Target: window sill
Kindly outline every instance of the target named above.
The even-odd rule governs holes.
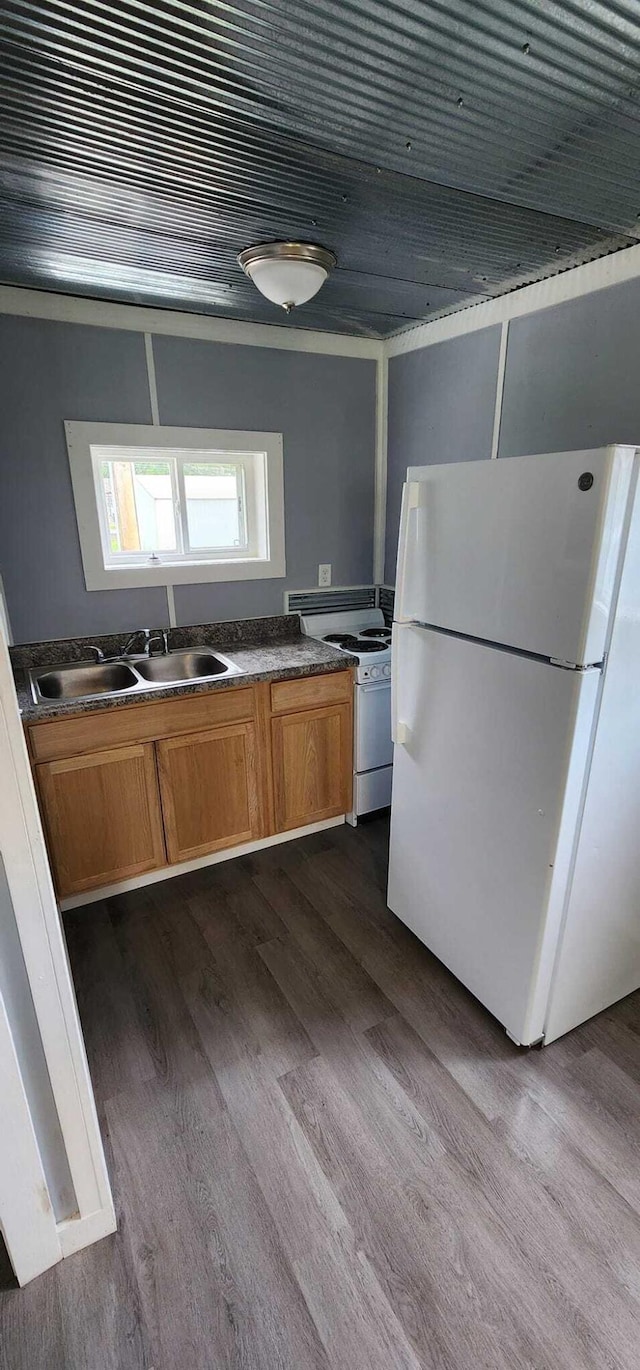
[[[287,572],[284,557],[268,559],[222,560],[217,562],[169,564],[148,567],[96,568],[86,574],[86,587],[88,591],[118,590],[142,587],[239,581],[245,580],[283,578]]]

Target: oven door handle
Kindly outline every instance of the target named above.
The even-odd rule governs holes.
[[[382,689],[389,689],[391,686],[391,681],[390,677],[386,677],[379,680],[366,681],[357,683],[357,689],[368,692],[378,691]]]

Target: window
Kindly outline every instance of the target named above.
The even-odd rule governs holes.
[[[150,558],[162,561],[245,556],[250,555],[247,527],[247,488],[251,485],[256,454],[240,456],[226,462],[206,451],[175,451],[168,457],[163,450],[138,449],[134,456],[128,449],[95,445],[93,452],[105,566],[148,565]]]
[[[86,584],[88,589],[127,588],[142,585],[285,576],[282,450],[281,434],[66,422],[65,427]]]

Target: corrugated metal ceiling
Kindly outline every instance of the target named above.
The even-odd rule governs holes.
[[[278,323],[287,322],[241,274],[234,257],[242,247],[267,238],[300,238],[321,242],[338,254],[339,267],[317,298],[291,318],[295,325],[382,336],[414,320],[494,294],[635,241],[640,237],[639,137],[640,11],[638,0],[447,0],[440,3],[370,0],[240,0],[236,3],[125,0],[115,6],[103,0],[0,3],[0,278],[8,282]]]

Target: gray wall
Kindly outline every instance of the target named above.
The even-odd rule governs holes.
[[[161,424],[282,431],[284,440],[284,471],[287,580],[175,586],[176,612],[180,623],[210,621],[248,614],[282,613],[284,585],[304,589],[317,584],[318,563],[331,562],[334,585],[370,583],[372,577],[373,549],[375,441],[375,363],[368,360],[242,347],[165,336],[153,338]]]
[[[316,583],[318,562],[332,563],[334,584],[368,583],[372,577],[375,446],[375,362],[156,336],[154,346],[161,423],[280,431],[284,433],[287,578],[276,580],[175,587],[177,622],[184,623],[282,612],[284,588],[305,588]],[[0,321],[0,564],[15,641],[127,631],[147,624],[158,626],[169,622],[164,588],[86,592],[84,581],[63,426],[64,419],[149,423],[151,418],[143,335],[129,332],[5,316]]]
[[[264,429],[284,432],[287,579],[175,587],[179,623],[280,612],[284,587],[305,588],[316,583],[318,562],[332,562],[334,585],[371,580],[374,483],[375,367],[372,361],[251,348],[162,336],[153,339],[162,423]],[[139,334],[0,316],[0,565],[16,640],[125,631],[140,625],[168,622],[164,590],[86,592],[84,584],[63,429],[64,418],[130,422],[151,421],[143,339]],[[640,442],[640,281],[632,281],[514,321],[509,329],[499,456],[569,449],[615,441]],[[500,329],[492,327],[390,360],[387,525],[385,581],[393,584],[402,482],[408,465],[489,457],[495,403]]]
[[[593,447],[615,442],[640,443],[640,280],[634,280],[512,321],[509,326],[498,455],[502,457]],[[388,476],[386,582],[393,585],[402,482],[407,465],[489,456],[497,380],[499,330],[498,326],[391,359],[389,373],[389,465]]]
[[[392,358],[389,364],[389,407],[385,583],[394,584],[402,488],[408,466],[490,457],[494,416],[500,334],[500,327],[493,327]]]
[[[131,333],[3,316],[0,320],[0,563],[11,624],[16,641],[130,629],[141,623],[166,621],[166,594],[155,588],[129,592],[85,591],[63,424],[64,419],[149,423],[151,419],[143,338]]]
[[[640,444],[640,280],[634,280],[511,322],[509,331],[499,450],[499,456],[525,455],[529,453],[570,450],[618,442]]]

